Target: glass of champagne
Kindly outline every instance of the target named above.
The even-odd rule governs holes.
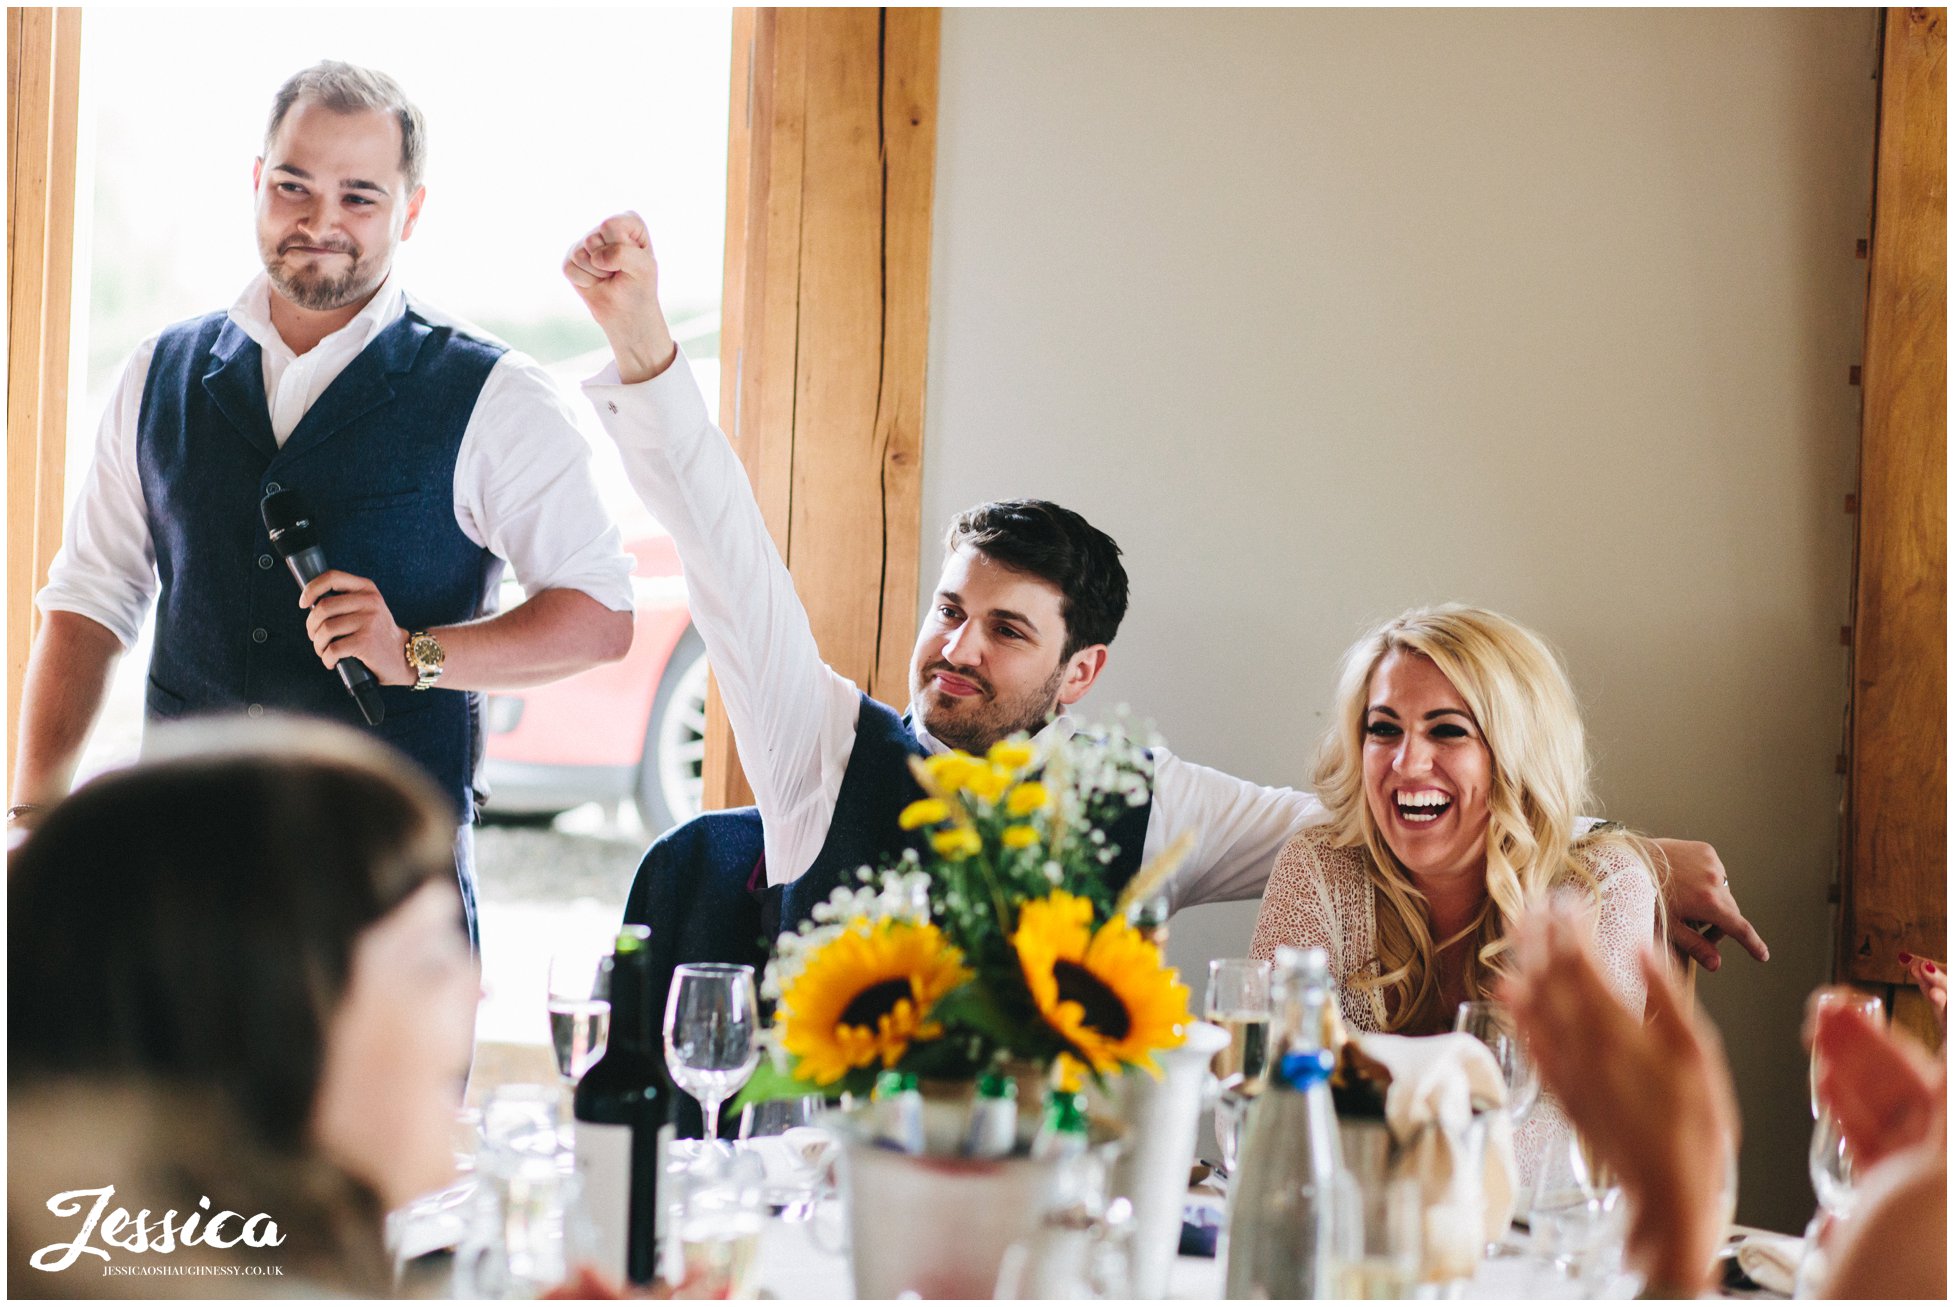
[[[1224,1175],[1234,1171],[1240,1129],[1247,1105],[1266,1085],[1271,1017],[1271,963],[1262,959],[1211,959],[1204,1012],[1206,1019],[1228,1031],[1230,1043],[1215,1055],[1212,1071],[1224,1087],[1216,1102],[1214,1125]]]
[[[1835,985],[1821,988],[1813,993],[1808,1001],[1808,1026],[1822,1010],[1845,1007],[1856,1008],[1873,1021],[1880,1021],[1885,1013],[1881,997],[1847,986]],[[1821,1072],[1821,1061],[1818,1050],[1814,1043],[1810,1063],[1811,1110],[1814,1120],[1818,1121],[1824,1114],[1819,1095],[1819,1083]]]
[[[600,957],[594,952],[578,950],[553,954],[549,963],[547,1007],[557,1070],[565,1088],[573,1088],[584,1072],[602,1055],[607,1043],[610,1018],[610,1002],[600,990]]]
[[[717,1142],[719,1107],[748,1081],[759,1060],[757,1000],[752,966],[704,963],[679,965],[674,972],[664,1018],[668,1070],[674,1083],[700,1103],[707,1141]]]
[[[1257,1092],[1266,1081],[1271,1010],[1270,995],[1271,966],[1266,959],[1213,959],[1209,964],[1205,1019],[1224,1028],[1230,1035],[1230,1045],[1215,1055],[1213,1070],[1218,1079],[1240,1074],[1249,1093]]]
[[[1533,1109],[1540,1092],[1539,1080],[1505,1005],[1491,1001],[1467,1001],[1459,1004],[1455,1019],[1455,1031],[1472,1035],[1492,1052],[1506,1087],[1506,1112],[1516,1128]]]

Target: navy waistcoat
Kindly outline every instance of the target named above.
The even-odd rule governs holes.
[[[790,929],[811,918],[812,909],[839,886],[856,886],[856,872],[865,865],[877,869],[909,847],[926,851],[925,832],[903,832],[897,821],[904,807],[925,795],[910,770],[908,759],[927,755],[908,719],[863,693],[854,744],[841,785],[827,839],[805,874],[780,888],[777,929]],[[1144,804],[1126,810],[1106,834],[1118,851],[1107,869],[1109,884],[1116,890],[1124,886],[1140,868],[1152,796]],[[769,939],[775,923],[769,920]]]
[[[332,383],[279,447],[271,428],[259,347],[223,312],[174,326],[161,335],[147,376],[139,418],[138,463],[161,586],[146,701],[152,720],[244,710],[294,712],[364,726],[336,673],[322,665],[307,636],[296,583],[270,545],[258,511],[262,497],[275,488],[297,489],[310,507],[328,565],[374,580],[398,624],[409,631],[467,621],[487,612],[503,563],[460,531],[453,509],[454,470],[461,440],[482,386],[504,350],[408,312],[378,334]],[[479,694],[382,686],[385,721],[374,732],[418,762],[451,798],[461,819],[472,818],[481,741]]]

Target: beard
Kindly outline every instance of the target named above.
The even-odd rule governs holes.
[[[938,661],[920,670],[912,698],[918,704],[923,726],[943,744],[980,756],[996,742],[1018,733],[1036,733],[1058,706],[1058,694],[1067,666],[1062,659],[1046,682],[1036,688],[1007,696],[998,696],[990,682],[973,671]],[[981,687],[982,695],[952,699],[933,692],[929,678],[940,669]]]
[[[328,246],[335,252],[351,256],[351,263],[344,273],[334,276],[322,270],[319,259],[301,269],[290,266],[285,259],[286,248],[304,241],[286,241],[273,248],[261,248],[261,255],[269,280],[280,295],[300,308],[317,312],[337,310],[371,295],[385,278],[385,268],[378,259],[365,261],[363,248],[351,244]]]

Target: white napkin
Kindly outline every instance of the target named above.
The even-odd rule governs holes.
[[[1513,1214],[1518,1186],[1510,1122],[1504,1109],[1505,1085],[1494,1057],[1480,1041],[1464,1032],[1422,1037],[1370,1033],[1355,1036],[1360,1052],[1384,1066],[1392,1078],[1385,1097],[1386,1123],[1396,1141],[1414,1148],[1408,1172],[1418,1178],[1429,1210],[1469,1201],[1454,1160],[1472,1123],[1474,1101],[1489,1109],[1481,1115],[1487,1129],[1481,1169],[1484,1238],[1487,1243],[1504,1237]]]
[[[1745,1275],[1762,1288],[1788,1297],[1793,1293],[1798,1270],[1804,1254],[1804,1239],[1774,1234],[1753,1234],[1737,1247],[1736,1258]]]
[[[764,1181],[769,1185],[787,1187],[803,1186],[820,1177],[839,1149],[832,1133],[818,1127],[798,1126],[790,1128],[777,1136],[763,1136],[740,1141],[740,1148],[753,1153],[760,1159],[764,1172]]]

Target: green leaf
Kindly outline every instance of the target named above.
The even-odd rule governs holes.
[[[748,1104],[815,1095],[832,1099],[846,1088],[846,1080],[833,1086],[821,1086],[799,1078],[792,1072],[778,1069],[770,1057],[763,1057],[751,1077],[734,1100],[734,1107],[743,1107]]]

